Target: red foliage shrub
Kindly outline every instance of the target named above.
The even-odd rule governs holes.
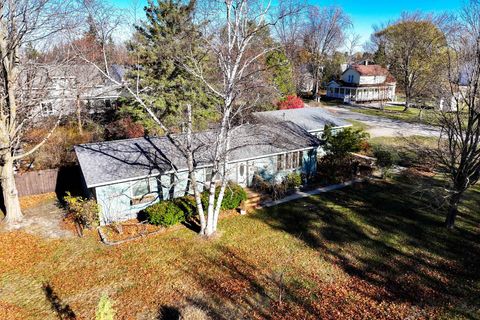
[[[292,109],[304,108],[304,103],[302,99],[294,95],[289,95],[283,100],[277,103],[279,110]]]
[[[106,139],[110,140],[117,139],[136,138],[144,136],[145,130],[143,126],[139,123],[133,121],[130,117],[126,117],[111,123],[106,128],[105,135]]]

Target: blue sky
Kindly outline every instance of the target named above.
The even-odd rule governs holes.
[[[368,39],[372,31],[372,26],[384,22],[398,18],[403,11],[419,11],[436,13],[449,12],[457,10],[462,7],[463,1],[461,0],[372,0],[340,0],[328,1],[310,0],[310,4],[323,5],[336,5],[343,8],[349,15],[353,21],[356,33],[361,34],[365,42]]]
[[[462,6],[464,0],[352,0],[332,0],[328,1],[320,0],[307,0],[312,4],[323,6],[335,5],[343,8],[351,18],[354,24],[355,32],[361,35],[363,41],[367,41],[372,31],[372,26],[384,22],[398,18],[403,11],[420,11],[438,13],[456,11]],[[132,0],[107,0],[123,8],[132,7]],[[139,7],[141,8],[143,3],[147,3],[147,0],[136,0]]]

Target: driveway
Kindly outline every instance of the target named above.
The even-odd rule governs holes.
[[[432,137],[438,137],[440,134],[440,130],[438,127],[417,123],[410,123],[398,120],[391,119],[384,117],[361,114],[340,106],[334,107],[329,106],[327,107],[323,107],[338,117],[345,120],[353,120],[361,122],[370,127],[366,130],[370,133],[371,137],[385,136],[389,136],[393,137],[398,136],[412,136],[414,135]]]

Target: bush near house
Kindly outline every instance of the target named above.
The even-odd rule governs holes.
[[[92,199],[87,199],[77,196],[72,196],[69,191],[64,198],[66,205],[68,213],[75,221],[85,228],[90,228],[95,227],[99,225],[99,207],[96,201]]]
[[[183,210],[172,200],[164,200],[147,207],[144,211],[149,222],[154,225],[167,227],[175,225],[185,221],[185,214]]]
[[[398,163],[399,159],[398,153],[393,149],[391,148],[380,147],[376,147],[373,152],[374,156],[377,160],[376,162],[377,166],[381,168],[382,172],[382,177],[385,177],[391,167]]]
[[[302,178],[301,174],[296,172],[292,172],[283,178],[281,182],[267,181],[257,174],[254,178],[252,188],[259,192],[267,194],[271,196],[273,200],[277,200],[285,197],[288,193],[301,186],[302,182]]]
[[[126,139],[143,137],[145,133],[145,129],[144,129],[143,125],[138,122],[134,122],[131,117],[126,117],[113,122],[107,125],[105,132],[105,138],[108,140]]]
[[[341,131],[333,132],[330,126],[326,126],[325,131],[322,137],[323,143],[323,149],[327,154],[318,161],[317,172],[317,179],[326,183],[336,183],[348,180],[355,176],[361,171],[362,167],[361,161],[353,156],[352,153],[363,151],[370,147],[367,140],[369,136],[363,129],[346,128]]]
[[[294,109],[304,108],[304,103],[302,99],[295,95],[289,95],[283,100],[277,103],[279,110]]]
[[[323,143],[323,148],[327,155],[331,155],[339,158],[347,156],[353,152],[357,152],[362,151],[362,148],[368,147],[367,141],[370,135],[362,129],[346,128],[340,131],[333,133],[331,126],[325,126],[324,133],[322,137]]]
[[[238,208],[241,202],[247,200],[247,194],[243,188],[239,185],[231,182],[226,187],[224,196],[222,200],[221,209],[224,210],[232,210]],[[207,208],[208,204],[208,192],[204,192],[202,195],[202,203],[205,209]],[[217,186],[216,193],[217,198],[221,189]]]

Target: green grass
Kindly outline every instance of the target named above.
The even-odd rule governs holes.
[[[396,148],[406,148],[415,146],[420,148],[425,147],[433,148],[437,146],[438,142],[438,138],[434,137],[418,136],[409,136],[407,137],[376,137],[369,139],[369,143],[373,146],[378,145],[385,145],[390,146]]]
[[[377,116],[390,118],[391,119],[403,121],[411,123],[419,123],[438,126],[439,124],[438,116],[435,111],[431,109],[427,109],[423,110],[423,114],[420,119],[419,114],[420,110],[416,108],[409,108],[409,110],[405,111],[403,106],[399,106],[387,105],[383,110],[371,108],[366,108],[350,107],[350,110],[363,114]]]
[[[91,319],[94,315],[95,308],[102,293],[107,293],[115,302],[118,319],[159,319],[159,313],[174,315],[188,305],[207,311],[212,318],[225,319],[251,318],[260,319],[420,319],[427,318],[450,319],[479,319],[480,276],[478,266],[480,262],[478,205],[480,200],[480,188],[467,193],[455,231],[448,231],[443,228],[443,211],[431,207],[432,199],[428,192],[437,181],[419,176],[409,180],[405,178],[387,181],[373,181],[244,216],[223,219],[220,223],[221,236],[210,240],[201,239],[188,229],[173,231],[116,247],[101,245],[93,233],[82,239],[46,240],[18,232],[0,234],[0,319],[57,319],[70,310],[79,318]],[[421,181],[427,186],[421,193],[416,184]]]
[[[349,119],[345,121],[347,121],[351,123],[353,128],[356,129],[360,129],[366,131],[371,127],[369,126],[364,123],[360,121]]]

